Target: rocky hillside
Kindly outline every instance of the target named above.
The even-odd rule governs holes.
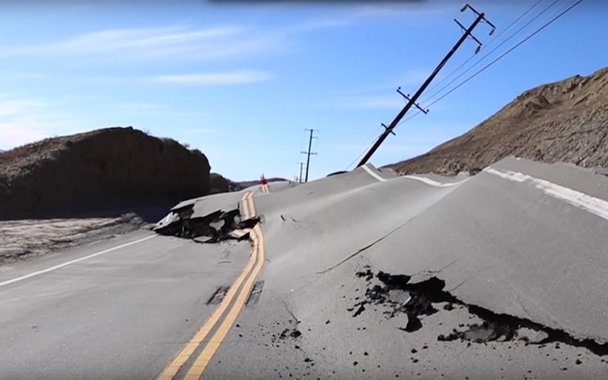
[[[176,203],[184,199],[205,195],[209,192],[209,177],[210,167],[207,159],[199,150],[189,150],[174,140],[152,137],[141,131],[129,127],[103,129],[69,136],[47,139],[0,153],[0,219],[43,217],[89,216],[108,216],[130,211],[134,211],[154,219]]]
[[[463,135],[440,145],[424,155],[388,166],[402,174],[430,172],[453,175],[461,171],[481,169],[507,156],[513,156],[548,162],[568,162],[585,167],[608,167],[608,67],[587,77],[577,76],[558,82],[539,86],[524,93],[487,120]]]

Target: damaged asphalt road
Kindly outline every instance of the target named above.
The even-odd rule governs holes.
[[[235,296],[245,302],[229,308],[235,319],[222,318],[222,332],[227,333],[205,367],[204,378],[293,379],[589,379],[608,378],[608,367],[605,293],[608,288],[608,222],[599,211],[608,196],[608,178],[573,167],[508,159],[472,177],[452,178],[449,185],[418,176],[400,177],[368,167],[295,186],[274,187],[270,193],[255,193],[255,213],[264,217],[242,220],[238,211],[243,194],[229,193],[180,202],[155,228],[159,237],[144,231],[129,240],[78,249],[65,267],[57,257],[47,257],[51,273],[40,264],[19,263],[21,270],[2,267],[0,336],[11,348],[0,355],[0,378],[155,378],[225,300],[231,286],[254,256],[251,243],[242,241],[252,226],[264,232],[253,246],[265,248],[261,272],[242,277],[251,287]],[[30,376],[16,377],[27,367]],[[583,199],[586,207],[576,206]]]
[[[484,171],[471,178],[453,179],[454,185],[445,186],[412,178],[392,178],[390,173],[372,170],[374,177],[363,168],[255,198],[257,209],[263,214],[267,261],[260,279],[266,283],[256,305],[246,307],[238,321],[238,328],[231,332],[206,371],[205,378],[323,378],[346,379],[388,378],[533,379],[591,379],[608,377],[605,318],[608,313],[604,289],[608,288],[608,277],[601,268],[608,267],[606,221],[570,203],[548,195],[529,182],[510,182]],[[608,200],[608,182],[574,168],[509,159],[494,166],[501,172],[517,171],[579,191],[595,190],[588,195]],[[289,336],[296,329],[297,337]]]
[[[239,208],[227,211],[218,210],[203,216],[193,216],[194,212],[194,204],[190,204],[180,208],[174,209],[164,218],[155,225],[153,229],[157,234],[174,236],[182,238],[191,239],[197,242],[206,243],[215,243],[229,239],[242,240],[248,238],[248,233],[235,233],[235,231],[246,231],[252,228],[260,221],[259,217],[255,217],[243,220],[241,220]],[[204,236],[208,239],[199,239]]]

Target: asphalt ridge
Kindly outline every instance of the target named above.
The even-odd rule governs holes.
[[[262,275],[265,285],[257,305],[246,309],[207,370],[206,377],[217,378],[246,375],[251,378],[349,378],[392,378],[398,376],[410,378],[596,378],[608,375],[608,368],[602,352],[560,341],[543,341],[544,328],[562,331],[572,338],[589,338],[588,332],[601,337],[601,305],[576,321],[568,320],[570,309],[548,315],[541,308],[553,305],[563,308],[565,303],[593,305],[598,293],[582,295],[577,287],[571,288],[566,296],[555,298],[571,279],[566,275],[563,282],[542,283],[556,277],[549,272],[539,278],[536,268],[570,265],[572,247],[562,241],[536,240],[531,230],[526,240],[509,241],[509,236],[529,228],[570,230],[563,240],[574,239],[578,247],[594,254],[602,245],[602,230],[594,216],[538,194],[532,188],[515,189],[484,172],[458,185],[441,188],[406,179],[369,182],[362,172],[351,172],[282,191],[280,195],[266,194],[256,198],[267,240],[268,261]],[[419,328],[409,329],[407,311],[387,318],[379,305],[364,304],[364,310],[358,311],[370,290],[364,276],[356,276],[364,270],[411,276],[415,283],[434,278],[440,280],[458,302],[435,302],[434,312],[421,315]],[[479,310],[535,322],[540,331],[523,325],[518,332],[496,334],[501,327],[488,321]],[[581,228],[554,225],[557,220],[552,214],[568,213]],[[553,266],[545,264],[548,254],[559,254]],[[599,272],[584,280],[603,282]],[[525,247],[519,255],[508,257],[515,247]],[[563,246],[552,252],[540,251],[547,246]],[[344,183],[359,183],[358,187],[339,188]],[[341,180],[331,186],[327,185],[334,177]],[[262,356],[245,354],[261,350]],[[482,234],[493,227],[496,234]],[[539,288],[545,288],[546,294],[537,294]],[[587,264],[578,270],[592,270]],[[513,284],[509,274],[520,282]],[[289,334],[298,331],[297,338]]]

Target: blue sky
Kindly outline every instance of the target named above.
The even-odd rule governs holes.
[[[305,156],[299,153],[307,148],[307,128],[319,129],[309,176],[314,179],[351,166],[381,132],[380,122],[389,123],[405,103],[395,90],[400,85],[405,93],[413,93],[462,34],[453,18],[468,26],[475,18],[471,12],[460,13],[462,1],[370,2],[313,2],[147,1],[55,1],[0,2],[0,146],[7,149],[43,138],[114,126],[132,126],[160,137],[170,137],[206,153],[213,170],[235,180],[253,179],[262,174],[294,179]],[[608,65],[607,32],[608,6],[600,1],[587,0],[475,78],[432,106],[428,115],[418,115],[401,124],[370,161],[379,166],[415,156],[477,125],[528,88],[578,74],[587,75]],[[467,41],[433,83],[445,84],[493,50],[484,60],[437,95],[449,90],[576,1],[572,0],[486,1],[470,2],[499,28],[493,36],[488,36],[489,28],[483,23],[474,31],[485,47],[472,59],[476,43]],[[429,96],[442,87],[430,87],[420,103],[429,105]],[[468,59],[469,63],[443,80]]]

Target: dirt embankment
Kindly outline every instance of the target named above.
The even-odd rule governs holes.
[[[608,168],[608,67],[587,77],[575,76],[559,82],[543,85],[525,92],[490,118],[461,136],[440,145],[423,155],[387,166],[402,174],[430,172],[451,175],[474,169],[482,169],[507,156],[513,156],[547,162],[567,162],[586,167]]]
[[[166,210],[181,200],[207,194],[209,190],[209,177],[210,167],[207,159],[199,150],[190,150],[171,139],[153,137],[131,127],[117,128],[104,129],[68,136],[48,139],[0,153],[0,220],[31,218],[55,218],[91,216],[116,216],[128,212],[136,212],[147,219],[153,220],[164,214]]]

